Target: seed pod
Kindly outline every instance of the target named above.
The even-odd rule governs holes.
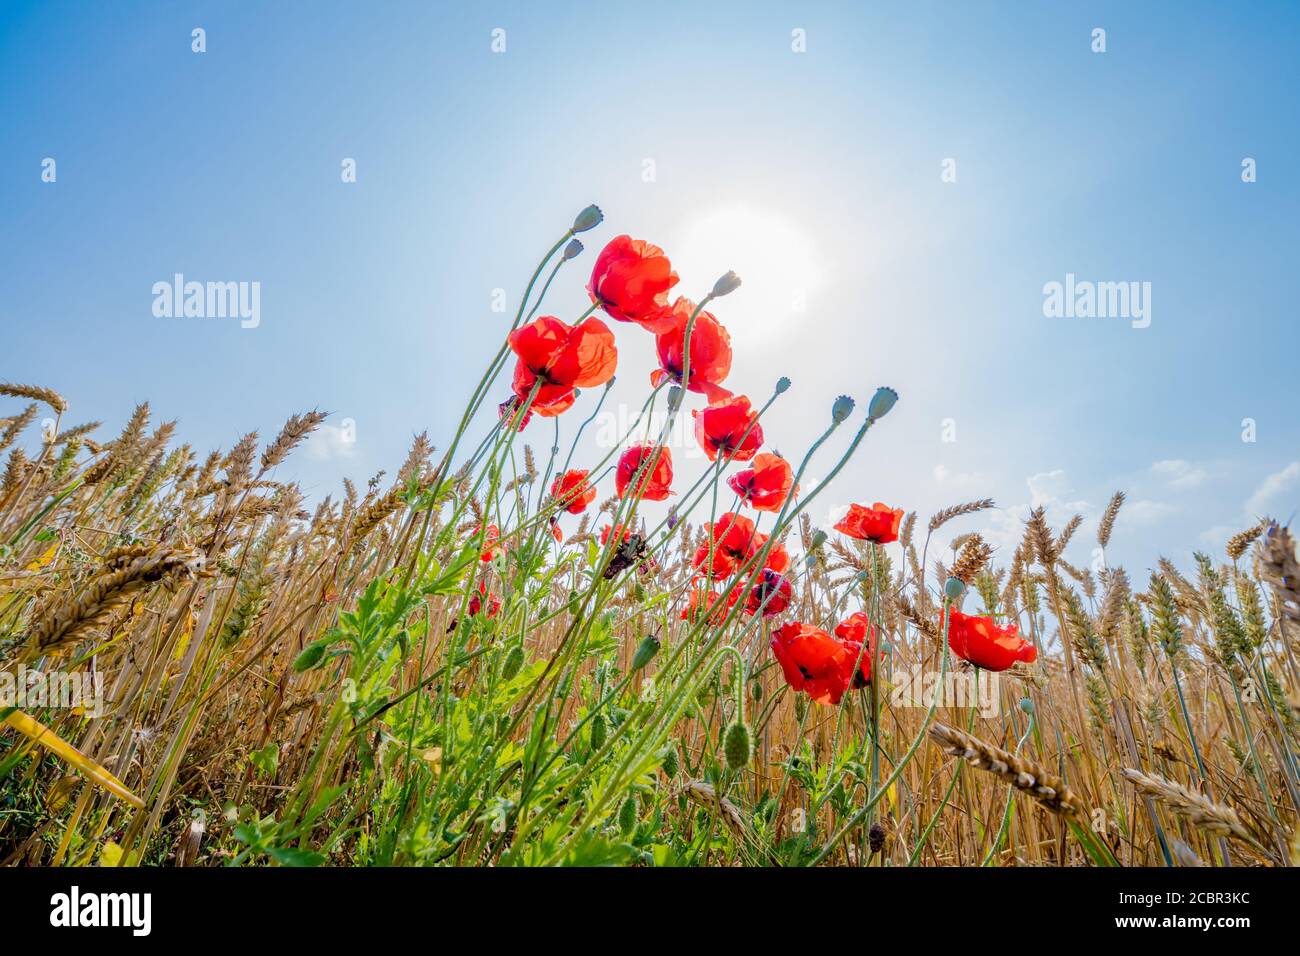
[[[728,769],[735,771],[741,770],[748,765],[752,756],[752,743],[751,732],[748,726],[740,721],[736,721],[727,729],[724,739],[724,751]]]
[[[575,219],[571,231],[575,233],[589,230],[600,224],[604,218],[603,214],[599,207],[593,204],[582,210]]]
[[[623,802],[618,815],[618,821],[619,829],[625,837],[630,836],[636,825],[638,812],[637,798],[633,793]]]
[[[636,651],[632,664],[632,670],[636,671],[645,667],[656,655],[660,649],[661,644],[659,639],[654,635],[647,635],[640,643]]]
[[[504,661],[502,672],[502,679],[508,681],[512,679],[518,674],[522,667],[524,660],[524,652],[521,644],[515,644],[510,649]]]
[[[329,645],[327,640],[319,640],[307,645],[297,657],[292,666],[294,671],[301,672],[316,668],[322,661]]]
[[[679,764],[677,750],[675,744],[669,744],[662,753],[661,762],[662,769],[666,776],[670,779],[675,777],[679,768]]]

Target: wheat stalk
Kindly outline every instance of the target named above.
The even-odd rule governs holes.
[[[1250,843],[1255,842],[1233,809],[1213,802],[1206,797],[1168,779],[1129,768],[1123,768],[1120,773],[1142,793],[1163,803],[1176,813],[1187,818],[1195,826],[1215,836],[1231,835]]]
[[[1075,819],[1083,814],[1084,807],[1082,800],[1059,779],[1034,762],[1014,755],[959,730],[940,723],[933,723],[928,734],[948,754],[964,760],[972,766],[995,775],[1017,789],[1031,796],[1048,810]]]

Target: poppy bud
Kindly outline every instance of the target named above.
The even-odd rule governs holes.
[[[571,231],[577,233],[589,230],[600,224],[604,217],[600,209],[594,203],[581,211],[575,219]]]
[[[618,816],[618,822],[619,828],[624,837],[630,836],[636,825],[638,808],[635,794],[629,796],[621,806]]]
[[[955,602],[959,600],[966,590],[966,584],[959,579],[954,577],[949,577],[945,583],[944,588],[944,594],[949,601]]]
[[[590,745],[593,752],[600,750],[604,745],[606,738],[606,724],[603,714],[597,714],[592,721],[590,729]]]
[[[514,678],[519,672],[524,661],[524,652],[521,645],[515,644],[511,648],[506,657],[503,665],[502,674],[502,679],[508,681]]]
[[[748,765],[752,756],[752,742],[750,729],[746,724],[740,721],[736,721],[727,729],[724,739],[724,751],[728,769],[735,771],[741,770]]]
[[[563,252],[563,260],[569,260],[576,258],[585,249],[580,240],[573,238],[566,246]]]
[[[792,383],[788,377],[782,376],[777,382],[775,388],[776,393],[779,394],[783,393],[788,390]]]
[[[796,694],[795,701],[795,714],[801,725],[806,717],[808,704],[806,695],[801,694]]]
[[[641,670],[653,659],[660,649],[661,644],[659,639],[653,635],[647,635],[640,643],[636,651],[632,664],[632,671]]]
[[[869,405],[868,416],[874,420],[880,419],[891,410],[898,399],[898,393],[891,388],[882,387],[877,389]]]
[[[307,645],[294,661],[292,666],[294,671],[301,672],[312,669],[320,664],[327,650],[328,641],[320,640]]]
[[[675,412],[680,408],[683,396],[683,390],[680,386],[674,385],[670,387],[668,395],[668,406],[670,411]]]
[[[810,550],[818,550],[824,545],[828,537],[825,531],[817,529],[812,536],[810,544]]]
[[[751,697],[757,702],[761,702],[763,697],[763,686],[756,680],[751,683]]]
[[[868,836],[871,854],[879,853],[884,847],[887,835],[885,829],[880,823],[876,822],[871,825]]]
[[[854,400],[848,396],[839,396],[832,405],[832,418],[837,423],[842,423],[849,417],[855,406]]]
[[[741,278],[733,271],[729,271],[718,279],[714,286],[710,295],[711,298],[718,298],[729,294],[741,286]]]
[[[661,767],[666,776],[671,779],[676,776],[679,767],[677,751],[675,745],[671,744],[664,748],[661,758]]]

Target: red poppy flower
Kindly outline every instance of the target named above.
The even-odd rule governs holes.
[[[1018,661],[1030,663],[1036,661],[1037,651],[1035,645],[1018,636],[1018,628],[1014,624],[1007,627],[997,626],[991,617],[965,615],[954,608],[949,609],[948,643],[954,653],[978,667],[992,671],[1004,671]]]
[[[758,582],[750,591],[745,608],[746,612],[752,614],[761,612],[762,616],[767,617],[779,614],[787,608],[792,598],[792,587],[789,580],[783,574],[766,567],[761,573]]]
[[[711,402],[728,397],[733,393],[720,386],[731,370],[732,351],[729,333],[710,312],[700,312],[691,328],[689,382],[686,387],[690,390],[704,395]],[[696,307],[695,303],[680,296],[667,312],[673,323],[669,329],[656,335],[656,346],[661,367],[651,373],[651,384],[657,387],[668,380],[681,386],[685,362],[685,335],[689,320]]]
[[[806,692],[814,702],[837,705],[851,682],[854,662],[857,657],[857,649],[812,625],[792,621],[772,633],[770,645],[790,686],[797,692]]]
[[[597,257],[588,288],[592,301],[599,304],[609,316],[619,321],[638,323],[651,332],[656,333],[672,328],[672,315],[665,313],[667,302],[666,292],[679,281],[662,249],[650,243],[622,234],[610,241]]]
[[[728,479],[728,484],[737,494],[743,502],[760,511],[776,512],[782,508],[792,493],[797,493],[798,489],[794,485],[792,467],[783,457],[769,453],[760,453],[753,458],[750,468],[740,471]]]
[[[721,516],[716,523],[705,523],[706,541],[698,548],[693,560],[693,567],[697,572],[717,580],[729,577],[737,571],[738,567],[762,549],[768,540],[768,535],[756,533],[753,521],[740,514],[728,512]],[[790,560],[786,548],[779,542],[774,542],[762,566],[781,575],[789,568]]]
[[[710,461],[715,461],[720,453],[731,456],[738,461],[749,461],[763,444],[763,432],[748,398],[742,395],[713,402],[701,410],[693,410],[696,437]]]
[[[557,520],[556,518],[552,517],[550,524],[550,530],[553,537],[556,542],[562,544],[564,539]]]
[[[600,542],[602,545],[607,544],[611,536],[617,536],[620,541],[627,541],[632,534],[632,530],[620,524],[612,527],[606,524],[601,531]]]
[[[727,595],[725,600],[715,591],[702,584],[697,584],[692,588],[687,606],[680,614],[681,619],[697,624],[708,609],[708,624],[715,626],[721,625],[739,597],[738,589],[733,588]]]
[[[776,541],[769,550],[764,563],[764,568],[782,574],[788,569],[790,562],[789,555],[783,544]],[[769,537],[761,534],[756,536],[751,554],[762,549]]]
[[[481,561],[489,562],[495,557],[496,547],[500,534],[498,527],[493,524],[488,524],[484,533],[484,549],[481,554]],[[471,538],[476,538],[483,530],[482,525],[478,525],[471,534]]]
[[[611,379],[617,367],[617,350],[613,334],[603,322],[592,317],[574,327],[553,316],[543,316],[508,335],[509,345],[518,357],[512,385],[515,394],[522,400],[528,399],[538,381],[542,383],[533,399],[531,410],[542,416],[554,416],[568,409],[575,400],[574,388],[600,385]]]
[[[470,616],[478,616],[485,601],[487,605],[486,617],[491,618],[498,613],[500,606],[500,601],[487,591],[486,582],[480,582],[477,594],[472,595],[468,604],[468,612]]]
[[[717,522],[705,524],[708,539],[698,549],[693,561],[694,569],[716,580],[728,578],[751,553],[756,536],[753,521],[742,515],[729,512],[721,516]],[[710,551],[713,559],[710,563]]]
[[[499,404],[499,419],[509,428],[511,423],[514,420],[521,401],[518,397],[513,396]],[[525,412],[522,418],[515,427],[515,431],[521,431],[528,425],[533,413],[531,409]]]
[[[673,474],[671,454],[668,448],[660,448],[653,462],[637,477],[637,471],[650,456],[656,454],[655,447],[652,443],[641,443],[630,447],[624,451],[619,460],[616,472],[616,489],[619,496],[623,497],[628,485],[636,478],[635,490],[642,499],[653,501],[662,501],[669,497]]]
[[[866,614],[860,610],[835,627],[835,635],[842,640],[851,651],[855,660],[861,656],[858,672],[853,681],[853,686],[858,689],[870,683],[871,675],[871,660],[876,647],[875,632]],[[865,651],[861,649],[864,642],[868,642]]]
[[[897,540],[900,526],[904,513],[902,509],[893,509],[878,501],[870,508],[856,504],[851,504],[848,512],[843,519],[834,526],[836,530],[856,539],[872,541],[878,544],[887,544]]]
[[[551,488],[551,495],[571,514],[580,514],[596,499],[596,489],[587,481],[589,473],[587,470],[574,469],[556,477]]]

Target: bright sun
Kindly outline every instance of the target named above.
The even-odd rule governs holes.
[[[808,307],[811,294],[822,278],[812,241],[797,226],[781,216],[743,203],[712,209],[690,223],[672,249],[673,266],[683,280],[674,291],[697,298],[716,278],[732,268],[741,278],[744,286],[736,295],[735,304],[728,302],[727,312],[737,312],[734,322],[735,332],[743,327],[746,340],[772,340],[791,332]]]

